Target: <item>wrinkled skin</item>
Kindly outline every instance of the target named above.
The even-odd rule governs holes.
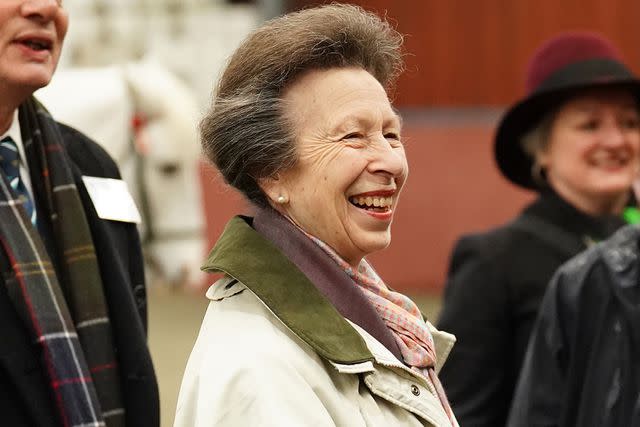
[[[401,120],[393,109],[382,86],[371,74],[361,68],[335,68],[308,71],[291,84],[284,93],[287,114],[294,124],[299,157],[297,165],[273,178],[262,181],[262,186],[275,208],[288,217],[302,229],[324,241],[351,265],[356,266],[364,256],[387,247],[391,238],[390,229],[399,194],[408,175],[408,167],[401,139]],[[359,198],[363,202],[367,197],[384,201],[385,206],[373,207],[356,206],[352,201]]]

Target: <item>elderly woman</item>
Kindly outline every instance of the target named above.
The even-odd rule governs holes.
[[[464,237],[458,243],[453,254],[439,326],[455,334],[458,342],[442,374],[442,380],[460,423],[465,426],[499,426],[505,424],[515,385],[538,309],[550,279],[560,265],[595,241],[604,239],[623,224],[622,213],[629,200],[631,184],[638,173],[640,149],[639,81],[623,64],[618,51],[607,41],[596,34],[577,32],[558,35],[543,45],[533,57],[528,74],[528,96],[510,109],[500,123],[495,141],[495,154],[500,171],[516,185],[539,192],[538,198],[514,221],[488,232]]]
[[[213,106],[201,124],[204,150],[228,182],[241,191],[256,207],[256,216],[231,219],[203,268],[226,274],[206,292],[211,301],[185,372],[178,403],[176,426],[457,426],[436,374],[453,342],[451,335],[434,330],[411,300],[389,289],[364,258],[390,243],[390,226],[408,170],[401,138],[401,123],[385,92],[401,68],[401,36],[382,20],[354,6],[332,5],[289,14],[269,22],[249,36],[233,55],[220,81]]]

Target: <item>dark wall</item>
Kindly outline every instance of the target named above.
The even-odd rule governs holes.
[[[388,17],[397,24],[397,29],[406,36],[405,45],[409,55],[407,59],[408,70],[399,82],[396,104],[402,106],[471,106],[506,105],[522,94],[526,62],[538,44],[559,31],[570,29],[589,29],[604,33],[624,52],[626,60],[634,70],[640,71],[640,0],[378,0],[354,0],[350,2]],[[290,0],[288,8],[293,9],[323,2],[304,0]]]

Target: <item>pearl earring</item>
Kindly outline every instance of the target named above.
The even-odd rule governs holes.
[[[283,195],[281,195],[277,197],[277,203],[282,204],[286,203],[289,200]]]

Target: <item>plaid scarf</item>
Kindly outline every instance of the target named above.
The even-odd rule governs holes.
[[[5,280],[9,296],[18,312],[42,350],[43,361],[61,421],[64,426],[124,426],[124,412],[111,331],[101,278],[89,227],[62,143],[62,138],[57,125],[48,112],[32,97],[19,108],[19,118],[22,136],[34,186],[38,191],[41,216],[38,221],[50,221],[56,258],[50,259],[39,233],[29,220],[20,200],[12,191],[4,174],[0,174],[0,244],[11,264],[16,280]]]
[[[339,256],[334,250],[321,240],[303,231],[306,235],[328,254],[362,290],[394,336],[399,347],[404,360],[412,369],[426,377],[434,387],[441,404],[454,427],[458,426],[443,388],[435,372],[436,354],[432,335],[417,306],[412,300],[400,293],[390,290],[369,263],[363,258],[356,270]]]

